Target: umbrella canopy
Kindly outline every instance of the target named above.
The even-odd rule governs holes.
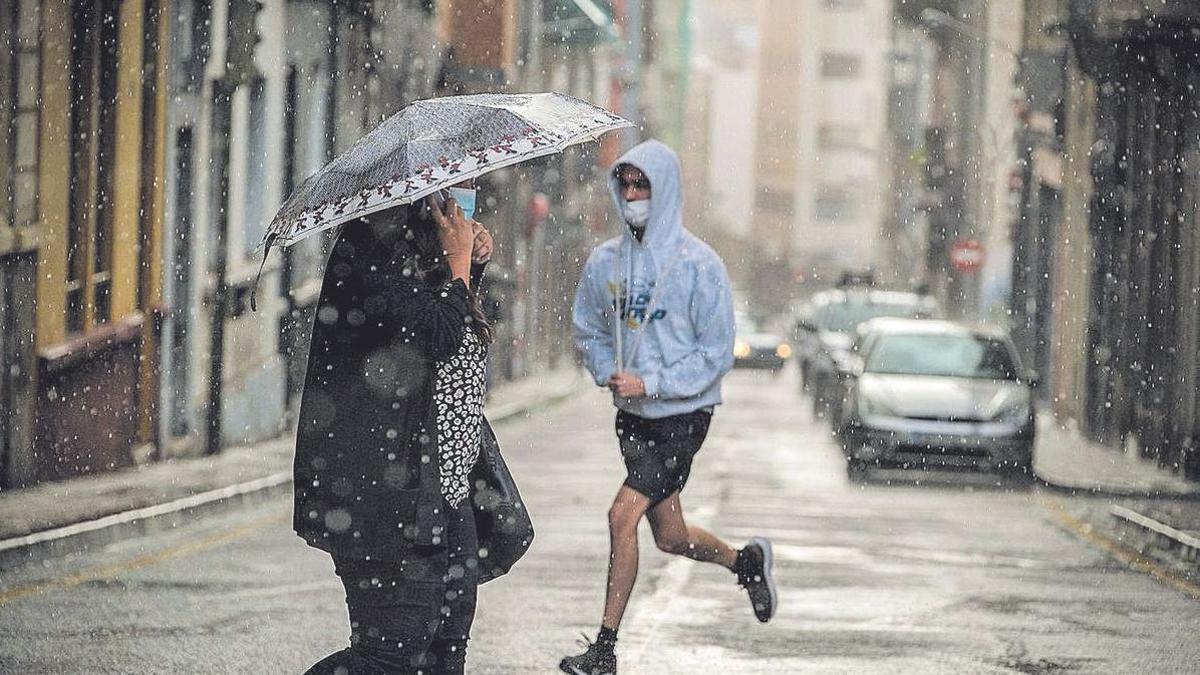
[[[267,229],[260,246],[289,245],[309,235],[368,214],[415,201],[438,190],[505,166],[561,151],[567,146],[596,138],[610,130],[632,126],[627,120],[578,98],[553,92],[532,94],[479,94],[416,101],[391,117],[301,184],[282,206]]]

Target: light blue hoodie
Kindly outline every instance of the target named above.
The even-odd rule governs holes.
[[[675,153],[661,142],[649,140],[633,148],[616,162],[639,168],[651,181],[650,218],[640,243],[623,223],[623,234],[598,246],[588,259],[575,298],[573,310],[573,337],[585,365],[600,387],[617,371],[614,308],[623,307],[621,342],[626,371],[642,376],[648,396],[641,398],[613,397],[616,407],[643,418],[661,418],[715,406],[721,402],[721,379],[733,366],[734,321],[730,283],[723,262],[710,247],[683,228],[679,161]],[[610,173],[609,184],[619,214],[624,201],[614,174]],[[645,314],[660,284],[648,325]]]

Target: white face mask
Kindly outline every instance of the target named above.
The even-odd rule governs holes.
[[[650,215],[650,200],[646,199],[631,202],[627,201],[622,204],[622,215],[628,225],[637,228],[642,228],[647,225]]]

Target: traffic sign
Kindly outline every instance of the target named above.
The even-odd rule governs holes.
[[[958,240],[951,248],[949,254],[951,266],[958,272],[972,272],[977,270],[983,265],[985,258],[985,252],[981,243],[973,238]]]

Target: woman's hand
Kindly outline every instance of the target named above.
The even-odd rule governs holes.
[[[471,258],[473,263],[478,264],[482,264],[489,261],[493,253],[494,242],[491,234],[484,226],[476,221],[472,221],[474,236],[472,254]]]
[[[470,266],[475,236],[473,229],[473,221],[466,219],[461,209],[452,197],[446,200],[444,210],[435,197],[431,196],[426,199],[438,229],[439,240],[446,254],[452,277],[469,283]]]

